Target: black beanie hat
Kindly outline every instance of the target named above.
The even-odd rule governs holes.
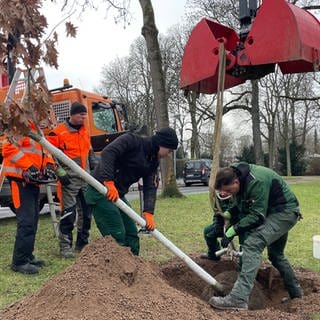
[[[73,102],[75,103],[72,103],[70,111],[70,115],[72,115],[82,113],[87,113],[87,111],[86,107],[82,104],[78,102]]]
[[[178,146],[178,139],[175,130],[171,129],[173,128],[165,127],[167,128],[163,128],[158,131],[156,131],[155,135],[152,137],[154,142],[159,146],[161,146],[170,149],[176,150]]]

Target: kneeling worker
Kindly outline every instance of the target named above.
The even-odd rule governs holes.
[[[224,238],[224,243],[230,242],[235,235],[248,234],[242,245],[242,267],[237,280],[230,293],[225,297],[212,297],[208,302],[214,307],[220,309],[247,309],[249,299],[259,267],[263,250],[267,248],[269,259],[274,267],[278,270],[284,281],[284,285],[291,299],[302,297],[303,293],[300,285],[289,262],[284,253],[289,231],[301,217],[298,201],[294,194],[283,179],[271,169],[260,166],[242,162],[229,167],[220,169],[217,175],[215,188],[221,192],[236,196],[237,208],[242,215],[239,222],[229,228],[226,232]]]

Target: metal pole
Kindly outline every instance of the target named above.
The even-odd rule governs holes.
[[[29,134],[30,137],[38,142],[58,159],[68,166],[76,173],[99,192],[103,194],[107,193],[107,188],[79,166],[72,160],[63,153],[62,151],[55,147],[43,137],[33,132]],[[197,264],[188,256],[184,253],[169,240],[156,229],[149,233],[158,240],[173,253],[186,263],[195,273],[207,283],[215,288],[219,292],[223,292],[224,290],[223,286]],[[146,223],[144,219],[139,215],[123,201],[119,198],[114,204],[124,212],[137,223],[141,226],[145,228]]]
[[[46,188],[48,201],[50,214],[52,219],[54,233],[57,238],[59,237],[59,223],[56,214],[56,208],[52,193],[52,189],[50,184],[46,184]]]

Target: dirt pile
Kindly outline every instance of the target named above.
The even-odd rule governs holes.
[[[250,311],[243,311],[239,312],[233,311],[224,311],[214,310],[215,315],[219,315],[224,319],[241,319],[239,320],[254,319],[273,320],[277,319],[286,320],[309,320],[314,319],[312,314],[320,314],[320,274],[300,268],[295,270],[297,276],[304,291],[304,298],[284,301],[288,296],[279,273],[269,264],[263,264],[261,267],[257,276],[257,280],[250,298],[249,305]],[[178,289],[183,292],[187,292],[198,298],[203,299],[205,283],[178,259],[175,258],[170,261],[161,267],[164,276],[170,285]],[[193,260],[197,263],[217,280],[231,289],[237,277],[236,269],[237,267],[236,263],[229,260],[225,260],[216,262],[200,259],[194,255]]]
[[[234,311],[229,312],[216,310],[210,307],[206,301],[208,286],[181,261],[175,258],[161,266],[147,262],[141,258],[132,256],[129,249],[118,246],[112,238],[107,237],[92,243],[84,249],[76,263],[48,282],[34,294],[10,306],[0,314],[0,319],[5,320],[55,320],[92,319],[133,320],[139,319],[156,320],[216,320],[223,319],[234,320],[255,319],[272,320],[276,319],[287,320],[301,320],[312,319],[312,314],[320,311],[320,274],[301,269],[295,270],[305,293],[304,298],[281,303],[281,299],[287,296],[279,274],[269,265],[263,265],[260,269],[249,305],[251,310],[238,312]],[[193,257],[193,259],[220,282],[231,288],[237,276],[235,263],[226,259],[219,262],[208,261]]]
[[[162,277],[162,273],[157,265],[153,265],[138,257],[133,257],[129,250],[116,244],[112,238],[107,237],[92,243],[84,249],[76,263],[48,282],[34,294],[7,308],[0,316],[1,320],[36,320],[57,319],[69,320],[78,319],[103,320],[107,319],[118,320],[157,319],[161,320],[176,319],[192,320],[197,319],[206,319],[217,320],[221,319],[205,302],[185,292],[181,292],[169,285]]]

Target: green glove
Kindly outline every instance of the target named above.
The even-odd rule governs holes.
[[[232,238],[236,235],[236,233],[233,226],[232,226],[229,228],[228,229],[225,234],[227,236],[225,237]]]
[[[231,214],[228,210],[226,211],[225,211],[220,214],[224,219],[229,219],[227,220],[231,219]]]
[[[233,239],[233,238],[236,234],[236,233],[232,225],[226,232],[221,240],[221,245],[223,248],[227,248],[229,244]]]

